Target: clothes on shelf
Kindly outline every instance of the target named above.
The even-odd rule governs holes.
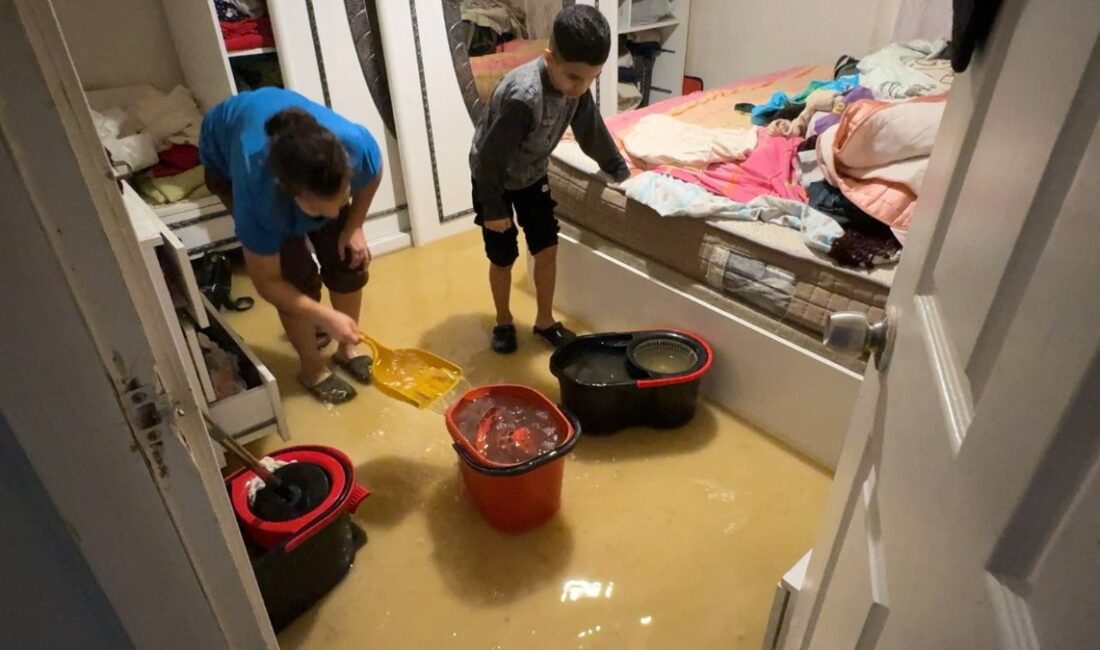
[[[190,92],[180,85],[167,94],[147,85],[137,96],[135,100],[126,105],[111,107],[102,111],[91,110],[91,114],[99,137],[114,162],[126,164],[133,173],[157,165],[159,153],[181,144],[196,145],[202,116]]]
[[[247,390],[247,385],[241,373],[239,358],[234,354],[224,349],[202,332],[198,332],[197,336],[217,401]]]
[[[136,177],[136,189],[147,201],[156,205],[164,205],[181,201],[186,199],[193,200],[209,196],[210,192],[206,186],[204,177],[205,173],[202,164],[183,172],[172,176],[157,177],[150,173],[145,173]]]
[[[630,83],[618,82],[618,111],[624,111],[631,110],[640,106],[643,100],[640,90],[633,84]]]
[[[274,53],[234,59],[231,67],[238,93],[265,87],[283,87],[283,81],[277,56]]]
[[[228,22],[233,22],[260,17],[267,16],[268,12],[266,0],[213,0],[219,21]]]
[[[174,145],[158,154],[158,163],[151,168],[151,174],[157,178],[177,175],[191,169],[199,164],[199,151],[195,145],[186,143]]]
[[[220,24],[222,36],[227,50],[232,52],[271,47],[276,46],[272,26],[269,18],[262,17],[260,18],[248,18],[236,21],[221,21]]]

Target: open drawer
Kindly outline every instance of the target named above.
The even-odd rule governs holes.
[[[197,257],[209,251],[234,248],[239,245],[235,236],[235,224],[229,212],[217,197],[211,196],[193,201],[189,201],[153,208],[160,219],[182,242],[191,257]]]
[[[283,440],[289,440],[289,435],[275,378],[227,324],[215,308],[203,298],[210,326],[200,331],[222,349],[236,356],[245,386],[245,390],[221,398],[216,394],[213,377],[205,359],[199,336],[200,330],[185,316],[181,317],[181,323],[206,401],[211,419],[225,431],[244,444],[277,432]]]

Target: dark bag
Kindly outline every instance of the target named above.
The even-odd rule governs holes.
[[[229,257],[219,251],[206,254],[195,263],[195,274],[201,292],[216,308],[237,311],[246,311],[254,306],[254,299],[250,297],[240,297],[235,300],[231,298],[232,271]]]

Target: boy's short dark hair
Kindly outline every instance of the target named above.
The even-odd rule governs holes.
[[[587,5],[574,5],[565,8],[555,17],[551,46],[553,52],[561,61],[571,63],[582,63],[595,66],[604,64],[607,60],[610,52],[611,40],[610,27],[605,17],[594,7]]]

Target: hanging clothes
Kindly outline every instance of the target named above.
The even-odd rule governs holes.
[[[952,46],[951,66],[957,72],[963,72],[968,67],[974,51],[983,46],[990,33],[1002,0],[953,0],[952,32]]]

